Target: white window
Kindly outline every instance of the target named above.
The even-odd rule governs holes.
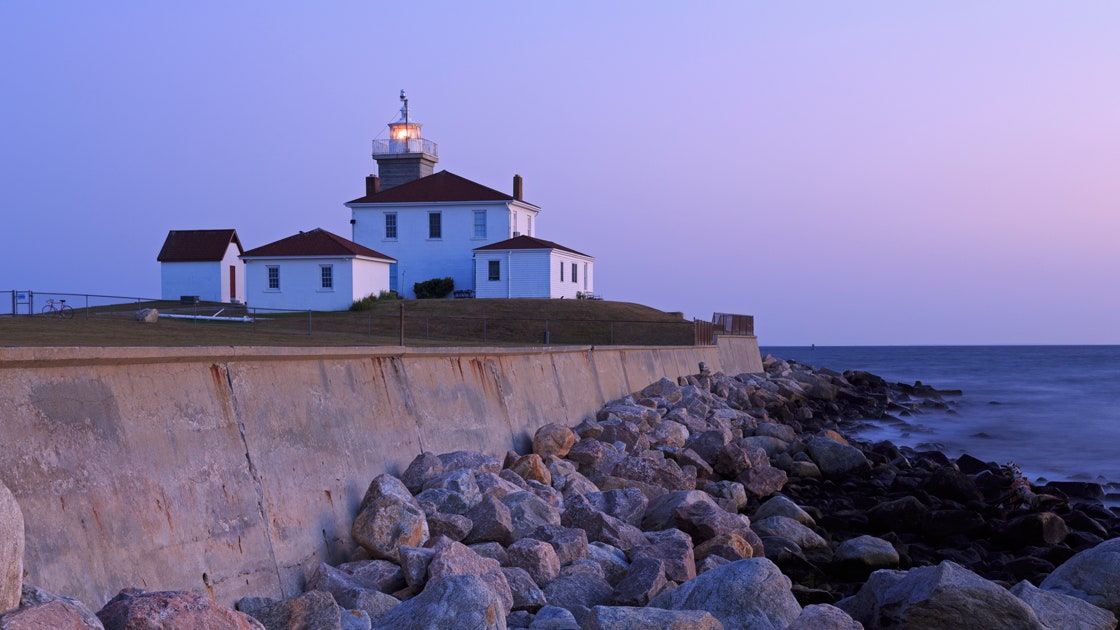
[[[385,239],[397,239],[397,214],[394,212],[385,214]]]
[[[273,290],[280,290],[280,283],[279,266],[268,266],[267,269],[268,285],[268,289]]]
[[[560,281],[562,282],[564,281],[565,273],[565,264],[562,260],[559,265],[560,269]]]
[[[532,215],[527,215],[527,221],[526,236],[533,236],[533,219]]]
[[[578,282],[577,273],[577,264],[573,262],[571,265],[571,280],[574,284]]]
[[[589,277],[588,268],[588,263],[583,263],[583,289],[586,291],[588,288],[588,275]]]
[[[474,238],[485,238],[487,230],[487,214],[485,210],[476,210],[474,213]]]
[[[512,230],[515,236],[519,231],[519,224],[518,217],[517,213],[512,213],[512,226],[513,224]]]
[[[442,239],[442,233],[441,212],[429,212],[429,239]]]
[[[333,265],[320,265],[321,275],[321,289],[328,290],[333,289]]]
[[[500,261],[496,260],[488,261],[488,279],[491,281],[496,281],[500,280]]]

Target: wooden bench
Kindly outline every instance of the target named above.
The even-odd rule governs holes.
[[[455,290],[453,293],[453,297],[456,299],[473,298],[475,297],[475,293],[473,289],[467,289],[465,290]]]

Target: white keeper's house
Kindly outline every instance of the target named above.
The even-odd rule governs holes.
[[[245,252],[241,257],[245,264],[247,286],[246,293],[251,306],[261,308],[330,311],[347,310],[355,300],[389,289],[389,267],[397,261],[390,257],[322,229],[306,231]]]
[[[433,172],[439,157],[436,143],[421,136],[421,124],[410,120],[407,101],[402,90],[401,119],[389,125],[389,138],[373,140],[373,155],[379,174],[366,177],[366,194],[345,204],[350,209],[353,241],[385,253],[398,261],[390,270],[390,286],[404,297],[414,298],[413,284],[435,278],[452,277],[456,290],[471,290],[476,297],[506,297],[575,298],[577,293],[594,293],[594,257],[536,237],[541,208],[522,199],[522,177],[514,175],[512,194],[506,194],[447,171]]]

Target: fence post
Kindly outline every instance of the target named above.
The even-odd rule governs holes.
[[[372,310],[368,313],[367,320],[367,336],[372,338]]]
[[[83,297],[85,297],[85,316],[88,320],[89,314],[89,295],[87,294]]]
[[[312,312],[310,309],[307,311],[308,321],[307,319],[308,325],[308,335],[311,336],[312,334]]]
[[[544,342],[545,345],[551,344],[550,343],[549,321],[546,317],[545,321]]]
[[[425,317],[425,338],[426,340],[430,339],[430,316]]]
[[[404,310],[403,301],[400,305],[399,316],[399,345],[403,347],[405,344],[405,333]]]

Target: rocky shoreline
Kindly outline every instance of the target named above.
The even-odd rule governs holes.
[[[419,455],[399,477],[380,475],[369,486],[351,531],[363,554],[338,567],[322,564],[308,577],[305,594],[283,601],[246,597],[231,611],[196,593],[124,590],[95,615],[81,603],[24,585],[18,608],[0,616],[0,630],[31,628],[340,628],[946,628],[1114,628],[1120,609],[1120,518],[1103,505],[1104,490],[1095,483],[1054,482],[1035,488],[1013,466],[858,440],[844,434],[857,421],[947,407],[947,393],[922,384],[892,384],[866,372],[836,372],[766,357],[764,373],[733,376],[705,373],[655,383],[633,396],[611,402],[574,428],[550,424],[536,432],[532,454],[508,453],[504,459],[469,451]]]

